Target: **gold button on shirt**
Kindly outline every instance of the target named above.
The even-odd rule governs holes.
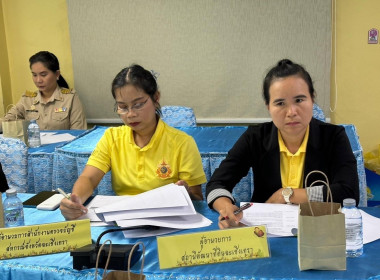
[[[278,137],[280,152],[280,166],[282,186],[283,187],[302,188],[303,184],[303,175],[305,158],[306,154],[306,150],[309,134],[309,127],[308,127],[301,145],[296,153],[292,154],[287,148],[283,140],[280,132],[278,132]]]

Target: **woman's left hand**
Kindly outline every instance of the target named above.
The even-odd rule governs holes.
[[[180,186],[184,186],[189,194],[191,199],[194,200],[203,200],[203,196],[202,192],[201,185],[198,185],[189,187],[186,181],[182,180],[180,180],[175,183],[175,184]]]
[[[307,202],[307,196],[306,189],[293,189],[293,194],[290,198],[290,202],[293,204],[299,204],[305,202]],[[281,188],[279,189],[271,195],[271,197],[265,202],[268,203],[279,203],[284,204],[286,203],[282,193],[283,188]]]
[[[281,188],[279,189],[271,195],[271,197],[265,202],[268,203],[279,203],[283,204],[286,203],[284,198],[282,194],[282,192],[283,188]],[[294,196],[294,193],[293,194]]]

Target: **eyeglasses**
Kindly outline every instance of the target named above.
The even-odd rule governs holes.
[[[123,115],[129,113],[131,111],[135,112],[143,109],[144,105],[146,104],[149,99],[149,96],[145,101],[141,102],[135,104],[129,108],[127,107],[121,108],[120,109],[119,104],[115,103],[114,111],[118,113],[116,114]]]

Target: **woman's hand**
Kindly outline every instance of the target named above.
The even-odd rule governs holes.
[[[237,227],[241,226],[240,221],[243,216],[242,212],[236,215],[235,216],[234,211],[238,210],[238,207],[232,203],[230,199],[225,197],[221,197],[217,199],[216,199],[213,204],[213,208],[221,215],[218,217],[218,225],[220,229],[223,229],[233,227]]]
[[[77,195],[73,194],[72,194],[69,199],[65,198],[61,201],[60,205],[60,209],[62,214],[65,218],[67,220],[74,220],[87,213],[87,208],[82,205],[82,201],[81,200]]]
[[[189,187],[186,181],[182,180],[180,180],[175,183],[175,184],[180,186],[184,186],[189,194],[190,198],[193,200],[203,200],[203,196],[202,192],[201,185],[198,185]]]

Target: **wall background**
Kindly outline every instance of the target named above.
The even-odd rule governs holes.
[[[380,91],[378,79],[380,72],[379,64],[380,58],[380,44],[372,45],[367,44],[367,34],[369,29],[374,28],[380,29],[378,14],[380,7],[380,2],[376,0],[336,0],[336,55],[332,53],[331,89],[330,100],[333,111],[330,115],[332,123],[353,123],[357,128],[361,143],[365,152],[377,150],[380,142],[380,129],[378,129],[380,118],[379,110],[380,106]],[[17,102],[21,95],[26,89],[34,90],[35,86],[32,81],[28,64],[28,58],[37,51],[44,49],[52,51],[59,57],[61,64],[61,71],[70,86],[74,86],[74,80],[66,0],[0,0],[0,113],[4,113],[4,107],[12,102]],[[337,92],[337,103],[335,97]]]
[[[378,82],[380,75],[380,44],[367,44],[368,31],[373,28],[380,30],[380,23],[378,11],[380,10],[380,1],[374,0],[365,0],[361,1],[353,0],[336,0],[336,54],[333,60],[331,80],[331,107],[336,109],[331,115],[331,119],[333,123],[352,123],[356,126],[364,152],[377,150],[380,143],[380,131],[379,127],[380,119],[380,83]],[[335,62],[336,58],[336,75],[334,74]],[[335,93],[337,93],[337,102],[335,102]]]
[[[138,63],[149,70],[153,69],[160,73],[158,81],[161,92],[161,105],[185,105],[194,108],[198,123],[232,122],[242,122],[255,123],[269,117],[261,96],[261,86],[266,71],[280,59],[289,58],[306,66],[314,79],[317,90],[317,103],[327,111],[329,106],[331,47],[331,6],[329,0],[308,1],[300,0],[236,0],[232,1],[192,0],[152,0],[136,1],[115,0],[111,1],[97,0],[67,0],[73,64],[76,81],[76,89],[82,96],[88,121],[97,123],[114,121],[119,122],[119,118],[113,111],[114,102],[109,89],[112,80],[121,69],[133,63]]]
[[[3,88],[3,97],[6,102],[5,106],[11,103],[16,103],[26,90],[37,90],[32,80],[28,61],[30,56],[42,50],[46,50],[50,51],[56,55],[60,62],[61,73],[72,88],[74,84],[70,39],[68,27],[67,6],[65,0],[35,0],[31,1],[25,0],[1,0],[0,37],[1,50],[0,61],[0,71]],[[5,29],[1,29],[2,24]]]

